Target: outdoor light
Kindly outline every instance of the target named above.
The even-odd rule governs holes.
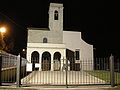
[[[0,37],[1,41],[2,42],[0,42],[2,46],[2,48],[0,48],[0,49],[4,49],[6,46],[6,44],[4,40],[6,29],[5,27],[0,27],[0,33],[1,39]]]
[[[1,27],[0,30],[0,32],[5,33],[6,32],[6,28],[5,27]]]

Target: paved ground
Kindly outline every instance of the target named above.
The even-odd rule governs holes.
[[[106,85],[106,86],[101,85],[103,86],[70,86],[67,88],[64,86],[56,86],[58,87],[54,86],[50,86],[46,87],[47,86],[41,87],[31,87],[38,90],[103,90],[111,87]]]
[[[111,87],[107,85],[103,86],[104,85],[100,86],[101,85],[97,86],[72,86],[68,88],[67,88],[64,86],[47,86],[49,87],[45,86],[39,86],[25,87],[17,88],[14,86],[4,87],[0,87],[0,90],[108,90],[110,89],[107,89]],[[118,88],[117,90],[119,90]]]
[[[64,85],[66,84],[66,76],[66,72],[62,71],[33,71],[33,72],[21,80],[21,83],[24,84],[37,84],[52,85]],[[90,75],[87,73],[83,71],[69,71],[67,74],[68,75],[67,80],[68,82],[67,83],[70,84],[74,85],[77,84],[105,84],[105,81],[102,80]]]

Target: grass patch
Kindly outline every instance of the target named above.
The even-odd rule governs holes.
[[[120,84],[120,73],[115,73],[115,82],[116,84]]]
[[[103,80],[107,83],[110,83],[110,71],[99,70],[95,70],[93,71],[86,71],[87,73],[98,78]],[[115,84],[120,84],[120,73],[115,72]]]
[[[103,90],[120,90],[120,87],[114,87],[105,89]]]

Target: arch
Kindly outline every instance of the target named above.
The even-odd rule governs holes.
[[[59,71],[60,69],[61,63],[60,65],[61,54],[59,52],[55,52],[54,55],[53,60],[54,58],[54,71]]]
[[[58,11],[56,9],[54,12],[54,20],[58,20]]]
[[[33,51],[35,52],[32,52],[31,57],[31,63],[39,63],[39,53],[37,51]]]
[[[47,43],[48,41],[49,40],[45,37],[44,39],[43,37],[43,43]]]
[[[43,52],[42,57],[42,63],[41,68],[43,71],[47,71],[51,69],[51,54],[50,53],[46,51],[47,52]]]
[[[54,54],[54,58],[52,59],[57,60],[59,60],[60,62],[61,57],[61,53],[59,52],[55,52]]]
[[[35,52],[32,52],[31,57],[32,68],[33,72],[34,70],[38,70],[38,68],[35,68],[35,63],[39,63],[39,53],[37,51],[33,51]]]

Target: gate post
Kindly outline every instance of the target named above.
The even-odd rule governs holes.
[[[16,80],[16,86],[19,87],[20,87],[21,83],[21,76],[20,78],[21,70],[21,59],[20,55],[18,55],[17,60],[17,74],[16,78],[17,82]]]
[[[0,87],[2,84],[2,55],[0,51]]]
[[[114,72],[114,57],[111,53],[110,59],[109,57],[110,61],[110,81],[111,87],[114,87],[115,85]]]
[[[66,88],[68,88],[68,82],[67,84],[68,78],[67,80],[68,75],[67,71],[68,73],[68,59],[66,59],[66,68],[65,66],[66,74]]]

